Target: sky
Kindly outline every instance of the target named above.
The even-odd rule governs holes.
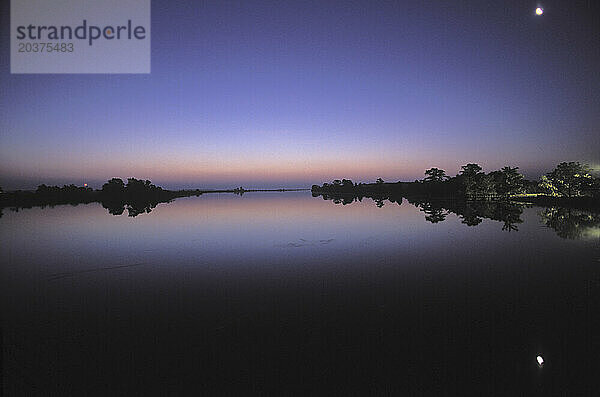
[[[454,175],[464,163],[477,162],[488,172],[506,165],[518,166],[528,178],[537,178],[562,161],[578,161],[600,166],[600,16],[592,1],[394,1],[182,1],[152,0],[151,73],[146,75],[10,74],[9,45],[9,1],[0,3],[0,185],[5,189],[32,188],[40,184],[88,183],[96,188],[112,177],[149,179],[166,188],[281,187],[304,187],[338,178],[367,182],[380,177],[387,181],[421,179],[426,168],[439,167]],[[534,14],[537,6],[545,8],[542,17]]]

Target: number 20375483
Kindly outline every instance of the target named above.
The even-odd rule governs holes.
[[[74,51],[74,43],[18,43],[18,53],[65,53]]]

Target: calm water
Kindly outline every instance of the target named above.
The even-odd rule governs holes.
[[[424,219],[428,214],[408,203],[385,203],[380,209],[370,198],[344,206],[303,193],[213,194],[158,205],[151,213],[133,217],[111,215],[99,204],[6,211],[0,219],[2,302],[3,384],[5,395],[131,395],[141,391],[174,394],[194,387],[199,394],[216,395],[242,389],[248,394],[345,395],[458,395],[470,391],[480,394],[553,395],[565,391],[593,396],[600,389],[596,371],[600,348],[600,229],[595,217],[577,212],[577,224],[569,224],[562,213],[549,221],[542,208],[523,208],[515,230],[498,221],[483,218],[477,226],[467,226],[464,218],[451,213],[435,224]],[[541,369],[535,361],[538,354],[546,361]]]

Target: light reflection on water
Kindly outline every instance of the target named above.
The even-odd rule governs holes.
[[[184,379],[183,384],[197,382],[212,391],[234,384],[273,392],[325,390],[333,381],[338,390],[372,392],[374,385],[388,385],[390,390],[461,390],[466,387],[502,385],[510,390],[560,390],[576,374],[581,381],[568,390],[587,390],[586,366],[600,352],[589,336],[598,334],[600,326],[589,314],[597,312],[600,295],[599,248],[595,220],[582,212],[522,207],[517,229],[503,230],[504,222],[483,217],[474,227],[465,224],[466,216],[447,211],[440,222],[439,209],[387,202],[379,209],[371,199],[340,205],[303,193],[216,194],[176,200],[136,217],[110,215],[98,204],[5,212],[0,221],[2,279],[5,385],[8,395],[37,390],[83,393],[93,386],[102,395],[112,390],[103,379],[110,379],[123,390],[165,390],[161,379]],[[540,351],[551,357],[541,380],[531,359]],[[515,382],[506,387],[505,377]]]

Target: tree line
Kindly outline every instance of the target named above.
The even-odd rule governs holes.
[[[0,192],[0,207],[27,208],[35,206],[49,206],[65,204],[73,205],[100,202],[111,214],[120,215],[127,209],[129,216],[136,216],[142,213],[148,213],[160,203],[170,201],[175,198],[201,194],[200,190],[189,190],[171,191],[155,185],[151,181],[132,178],[128,178],[126,184],[121,178],[113,178],[103,184],[101,189],[95,190],[87,186],[83,187],[74,185],[53,186],[39,185],[35,191],[24,191]]]
[[[516,195],[528,193],[536,193],[554,197],[574,198],[579,197],[599,198],[600,188],[600,178],[592,176],[589,166],[576,162],[564,162],[557,165],[553,171],[541,177],[540,181],[532,181],[526,180],[517,167],[506,166],[498,170],[487,173],[483,172],[481,166],[475,163],[470,163],[462,166],[458,174],[452,177],[447,175],[445,170],[433,167],[425,171],[423,179],[412,182],[406,182],[386,183],[382,178],[378,178],[375,183],[365,184],[355,184],[350,179],[335,180],[331,183],[325,183],[321,186],[313,185],[311,190],[315,193],[340,194],[359,194],[365,196],[375,193],[394,192],[412,196],[448,197],[472,200],[505,200]]]

